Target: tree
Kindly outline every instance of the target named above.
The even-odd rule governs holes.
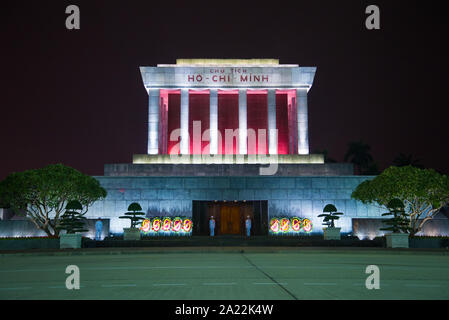
[[[145,216],[145,213],[143,212],[141,207],[139,203],[131,203],[128,208],[128,212],[125,213],[125,216],[121,216],[118,218],[125,219],[130,219],[131,221],[131,228],[135,228],[139,221],[144,220],[145,218],[139,216]]]
[[[80,202],[76,200],[67,202],[69,203],[66,206],[66,212],[61,216],[61,220],[58,229],[61,230],[66,230],[67,234],[74,234],[78,232],[86,232],[89,231],[83,227],[85,227],[85,223],[87,219],[84,217],[85,213],[82,213],[82,206]]]
[[[94,178],[84,174],[70,167],[60,164],[56,164],[37,169],[29,170],[8,175],[4,180],[0,182],[0,203],[6,203],[18,214],[22,212],[40,229],[44,231],[49,236],[59,237],[60,215],[70,200],[76,200],[81,204],[84,209],[83,214],[87,212],[89,207],[96,201],[106,197],[107,193],[105,189],[101,187],[98,181]]]
[[[324,149],[322,150],[315,150],[314,154],[323,154],[325,164],[326,163],[334,163],[338,162],[334,159],[328,156],[328,150]]]
[[[349,142],[348,149],[344,157],[344,161],[353,163],[356,168],[358,173],[362,174],[364,169],[365,169],[373,162],[373,158],[370,152],[371,147],[367,144],[362,141],[356,142]]]
[[[392,163],[394,166],[399,167],[411,165],[412,166],[423,169],[425,167],[421,164],[419,159],[414,158],[412,154],[407,154],[401,153],[395,157]]]
[[[333,228],[335,227],[334,220],[338,220],[340,215],[343,215],[343,213],[337,212],[337,208],[332,204],[328,204],[324,207],[323,212],[323,214],[318,215],[318,217],[324,217],[323,221],[323,225]]]
[[[421,231],[425,223],[433,218],[439,210],[449,202],[449,177],[438,173],[432,169],[420,169],[412,166],[398,167],[392,166],[373,179],[362,182],[352,193],[352,198],[367,203],[376,203],[381,206],[387,206],[390,200],[397,198],[403,202],[405,206],[405,211],[409,216],[409,225],[411,237]]]
[[[405,212],[405,208],[404,204],[400,199],[394,198],[388,202],[387,207],[390,211],[381,215],[384,216],[393,216],[387,220],[381,220],[388,225],[388,227],[382,228],[380,230],[388,231],[392,231],[394,233],[409,233],[409,215]]]

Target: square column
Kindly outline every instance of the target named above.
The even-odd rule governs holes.
[[[148,127],[148,148],[147,150],[148,154],[158,154],[159,148],[158,138],[159,132],[159,103],[160,89],[149,89],[149,104]]]
[[[181,95],[180,118],[180,132],[181,136],[180,147],[180,154],[189,154],[189,98],[189,89],[181,89]]]
[[[278,143],[276,125],[276,89],[268,89],[268,93],[267,97],[268,101],[267,107],[268,113],[268,148],[269,154],[277,154],[277,145]]]
[[[218,154],[218,93],[217,89],[211,89],[209,90],[210,96],[210,136],[209,153],[212,154]]]
[[[309,154],[308,126],[308,108],[307,97],[308,89],[297,89],[297,111],[298,133],[298,154]]]
[[[239,89],[239,144],[239,154],[247,154],[247,89]]]

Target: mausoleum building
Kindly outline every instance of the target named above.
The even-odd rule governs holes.
[[[317,69],[293,64],[281,64],[275,59],[178,59],[174,65],[166,64],[140,68],[144,88],[148,94],[148,137],[147,154],[134,154],[132,163],[105,165],[104,176],[96,177],[108,192],[107,198],[94,204],[88,213],[89,218],[102,217],[110,220],[110,233],[121,234],[129,224],[129,220],[119,219],[131,202],[139,202],[148,218],[141,230],[149,235],[208,235],[208,220],[213,215],[216,221],[216,235],[244,235],[244,220],[249,215],[253,222],[253,235],[298,235],[322,232],[322,218],[317,217],[328,203],[334,204],[344,215],[337,223],[345,234],[353,232],[353,219],[379,218],[383,210],[351,199],[351,193],[361,182],[374,177],[353,175],[352,163],[324,163],[323,155],[310,153],[308,129],[309,125],[308,113],[309,109],[308,94],[312,89]]]

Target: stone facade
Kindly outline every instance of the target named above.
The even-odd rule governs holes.
[[[110,220],[110,232],[116,234],[123,234],[123,228],[129,227],[129,221],[117,218],[127,211],[128,205],[133,202],[139,202],[148,217],[155,216],[192,216],[192,201],[197,200],[207,201],[262,200],[268,201],[268,218],[278,216],[298,216],[312,220],[314,233],[322,233],[322,218],[317,218],[326,204],[332,203],[345,215],[336,222],[336,226],[341,227],[341,233],[352,233],[352,218],[380,218],[385,209],[363,204],[351,199],[351,193],[363,181],[374,178],[370,176],[349,176],[321,177],[313,176],[291,177],[195,177],[191,176],[175,177],[125,177],[99,176],[95,177],[108,192],[107,198],[94,204],[87,214],[88,218],[102,217]]]

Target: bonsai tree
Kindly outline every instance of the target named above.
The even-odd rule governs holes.
[[[37,169],[29,170],[8,175],[4,180],[0,182],[0,203],[9,205],[17,214],[25,214],[28,219],[33,222],[36,227],[44,231],[49,237],[59,237],[59,229],[60,218],[69,200],[77,200],[84,207],[84,213],[88,211],[89,207],[96,201],[106,197],[107,193],[105,189],[101,187],[99,181],[72,168],[61,164],[56,164]]]
[[[324,207],[323,212],[323,214],[318,215],[318,217],[324,217],[323,221],[323,225],[327,226],[330,228],[335,228],[335,226],[334,221],[339,219],[339,216],[344,214],[343,213],[337,212],[337,208],[332,204],[328,204]]]
[[[409,215],[405,211],[405,207],[403,201],[397,198],[394,198],[388,202],[387,207],[390,211],[381,215],[384,216],[392,216],[390,219],[381,221],[390,226],[383,228],[379,229],[381,230],[387,231],[391,231],[394,233],[409,233]]]
[[[409,221],[410,235],[413,236],[421,230],[426,222],[434,218],[437,213],[449,202],[449,177],[439,173],[432,169],[421,169],[413,166],[393,167],[388,168],[379,175],[373,179],[362,182],[354,191],[351,196],[354,199],[361,201],[366,204],[376,204],[384,208],[392,198],[397,198],[403,202],[405,207],[405,212],[408,213]]]
[[[141,221],[145,219],[145,214],[142,210],[140,204],[135,202],[136,203],[131,203],[128,208],[128,212],[125,213],[125,216],[121,216],[118,218],[125,219],[130,219],[131,221],[131,228],[136,228],[137,224]]]
[[[67,234],[74,234],[78,232],[87,232],[88,230],[84,228],[85,224],[86,218],[84,217],[85,213],[82,213],[82,206],[80,202],[76,200],[73,200],[68,202],[65,213],[61,216],[61,220],[59,225],[57,228],[60,230],[66,230]]]

